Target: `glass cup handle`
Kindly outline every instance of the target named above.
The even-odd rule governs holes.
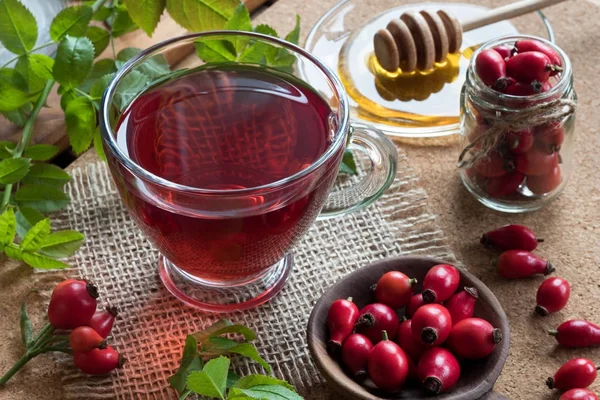
[[[369,125],[352,122],[354,130],[347,149],[351,151],[356,159],[365,159],[367,166],[364,177],[350,177],[340,190],[331,192],[318,218],[320,220],[327,219],[351,213],[362,209],[371,204],[381,196],[391,185],[395,177],[398,157],[395,145],[380,131]],[[370,160],[370,168],[367,167]]]

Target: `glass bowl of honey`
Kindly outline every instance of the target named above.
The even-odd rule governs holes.
[[[437,137],[459,133],[460,117],[460,92],[463,85],[471,56],[480,45],[492,39],[505,35],[528,34],[544,37],[553,43],[554,34],[549,22],[541,12],[525,15],[511,20],[496,23],[464,33],[461,49],[457,52],[449,54],[444,61],[436,63],[434,68],[427,71],[389,72],[379,65],[373,49],[373,36],[379,30],[386,27],[389,22],[407,12],[427,10],[431,11],[444,10],[451,12],[461,21],[477,17],[487,12],[489,3],[484,1],[426,3],[410,0],[403,1],[400,6],[396,0],[342,0],[323,15],[309,33],[304,47],[319,58],[338,74],[348,94],[353,118],[373,125],[392,137],[416,138]],[[306,76],[307,81],[311,82],[310,76]]]

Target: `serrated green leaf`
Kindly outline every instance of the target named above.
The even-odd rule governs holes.
[[[69,103],[65,112],[65,118],[67,134],[73,150],[76,154],[80,154],[89,148],[92,143],[94,133],[96,126],[96,111],[93,104],[86,97],[77,97]]]
[[[165,58],[161,55],[157,55],[148,59],[142,63],[135,67],[135,71],[139,72],[145,75],[150,79],[156,79],[167,74],[171,73],[169,65]],[[137,48],[130,47],[122,50],[118,53],[116,63],[117,68],[121,68],[126,62],[138,54],[141,50]]]
[[[93,14],[92,19],[95,21],[104,21],[109,18],[112,14],[113,8],[112,6],[105,6],[101,7]],[[85,3],[90,6],[93,5],[94,1],[90,1]]]
[[[267,43],[256,41],[245,48],[242,52],[237,58],[237,62],[250,63],[258,63],[263,64],[266,59],[266,54],[267,50],[270,47]]]
[[[270,65],[275,59],[277,55],[278,51],[278,47],[271,45],[267,44],[264,53],[265,60],[267,65]],[[279,37],[278,36],[277,32],[271,27],[265,24],[262,24],[255,27],[254,30],[256,32],[275,37]]]
[[[231,18],[229,18],[224,27],[225,30],[242,31],[252,31],[252,25],[249,12],[247,8],[244,3],[240,3],[235,10]],[[239,36],[232,40],[236,53],[241,52],[248,43],[250,41],[250,37]]]
[[[101,132],[99,127],[97,127],[94,134],[93,144],[96,152],[100,159],[106,162],[107,160],[104,150],[102,140]]]
[[[21,251],[19,246],[15,245],[10,245],[6,247],[5,246],[4,252],[9,258],[20,261],[23,261],[23,255]]]
[[[24,54],[33,48],[37,40],[38,30],[36,21],[32,13],[19,0],[0,0],[0,34],[0,41],[6,49],[15,54],[20,55]]]
[[[167,0],[166,8],[172,18],[183,27],[191,31],[202,31],[223,29],[228,19],[231,18],[236,8],[240,4],[240,0]]]
[[[25,148],[23,155],[24,157],[29,158],[36,161],[46,161],[50,159],[55,156],[58,152],[58,147],[56,146],[45,144],[37,144]]]
[[[63,111],[66,111],[68,105],[78,97],[75,91],[73,90],[68,90],[61,95],[60,104]]]
[[[23,179],[28,172],[30,168],[30,160],[26,158],[8,158],[0,162],[0,184],[11,184]]]
[[[124,77],[121,81],[114,96],[113,100],[116,107],[121,110],[128,106],[131,101],[147,86],[148,80],[147,76],[137,71],[132,71]]]
[[[42,54],[28,54],[29,66],[32,72],[41,78],[46,80],[53,79],[52,72],[53,67],[54,63],[54,59],[46,55]]]
[[[352,175],[358,174],[357,173],[357,168],[354,157],[351,151],[349,150],[345,150],[343,157],[342,162],[340,165],[340,171],[347,174]]]
[[[28,94],[6,80],[0,79],[0,112],[7,112],[11,111],[16,110],[30,101],[30,98]]]
[[[2,112],[0,113],[11,122],[16,125],[20,127],[24,127],[27,121],[28,115],[24,110],[22,106],[21,108],[15,110]]]
[[[22,260],[27,264],[35,268],[40,269],[48,270],[55,269],[60,269],[69,268],[69,265],[65,263],[46,256],[34,253],[22,252]]]
[[[124,3],[132,20],[145,31],[148,36],[151,36],[154,31],[165,8],[166,3],[165,0],[124,0]]]
[[[67,89],[74,88],[80,85],[86,78],[91,70],[94,57],[94,48],[90,40],[85,37],[72,37],[67,35],[60,43],[58,47],[53,68],[53,78]]]
[[[13,68],[4,67],[0,69],[0,80],[6,81],[20,90],[27,91],[27,83],[22,75]]]
[[[255,386],[264,385],[276,385],[285,387],[291,390],[295,390],[294,387],[287,382],[270,376],[255,374],[252,375],[248,375],[241,378],[231,387],[235,387],[233,388],[247,389],[251,388]]]
[[[49,235],[51,231],[50,220],[45,218],[34,225],[27,233],[23,239],[21,243],[21,250],[28,252],[34,252],[40,249],[44,240]]]
[[[269,373],[271,373],[271,368],[269,364],[260,356],[256,348],[253,344],[249,343],[241,343],[227,350],[231,353],[236,353],[251,359],[259,364]]]
[[[112,35],[116,38],[124,34],[132,31],[137,29],[137,25],[135,23],[132,19],[127,9],[124,6],[120,5],[117,7],[116,16],[112,23]]]
[[[21,306],[20,311],[20,323],[21,339],[24,346],[29,349],[31,345],[33,334],[33,329],[31,321],[28,314],[27,307],[27,298],[25,298]]]
[[[235,333],[243,335],[246,341],[252,341],[256,339],[256,334],[249,328],[243,325],[236,324],[232,324],[229,320],[225,319],[221,319],[209,327],[199,332],[193,333],[193,335],[199,343],[203,343],[208,341],[209,337],[213,336],[218,336],[229,333]]]
[[[114,60],[108,58],[104,58],[96,61],[93,65],[91,70],[87,78],[79,87],[80,90],[89,93],[94,84],[100,79],[105,76],[113,73],[117,71],[117,68]],[[99,97],[101,96],[105,87],[105,85],[101,92]]]
[[[258,385],[247,389],[237,388],[233,388],[230,390],[229,399],[235,399],[242,394],[252,399],[267,400],[303,400],[303,398],[294,391],[286,387],[278,385]]]
[[[35,164],[30,167],[27,175],[23,178],[23,182],[26,183],[44,184],[56,186],[63,186],[71,179],[70,175],[58,166],[51,164],[42,163],[38,164]]]
[[[187,388],[200,395],[211,397],[216,397],[221,399],[225,399],[225,394],[227,378],[230,362],[228,358],[220,356],[207,362],[201,371],[197,372],[192,372],[187,379]]]
[[[15,148],[17,144],[9,141],[0,141],[0,158],[3,159],[8,158],[12,158],[13,155],[12,152]]]
[[[107,47],[110,41],[110,33],[106,30],[96,26],[90,26],[85,34],[85,35],[92,43],[94,47],[94,57],[98,57]]]
[[[5,212],[0,215],[0,243],[2,247],[4,247],[9,244],[13,243],[15,237],[16,231],[16,217],[12,208],[8,208]]]
[[[44,185],[24,185],[19,188],[14,196],[20,208],[25,207],[33,208],[44,213],[48,213],[60,210],[69,204],[70,199],[62,190]]]
[[[225,40],[205,39],[200,39],[195,42],[196,54],[205,62],[221,62],[236,61],[236,55],[231,43]]]
[[[46,83],[46,79],[38,76],[32,69],[30,61],[30,57],[27,55],[19,57],[14,69],[23,77],[27,85],[27,89],[29,93],[33,93],[38,92],[42,90]]]
[[[92,18],[93,12],[92,8],[86,5],[78,5],[65,8],[59,12],[53,20],[50,27],[50,36],[53,41],[58,42],[68,35],[74,37],[82,36],[86,34],[89,24]]]
[[[15,216],[16,218],[16,231],[19,237],[23,238],[30,229],[37,223],[45,218],[44,215],[35,209],[27,207],[19,207],[19,208]]]
[[[300,31],[300,24],[301,20],[300,15],[296,15],[296,20],[295,25],[292,31],[286,35],[285,40],[292,43],[297,45],[299,43]]]
[[[54,258],[67,258],[74,254],[81,246],[85,240],[85,236],[79,232],[70,230],[51,232],[43,241],[38,253]]]
[[[90,90],[90,95],[94,98],[101,98],[109,83],[112,79],[114,77],[114,73],[110,73],[108,74],[103,76],[95,82],[92,86]]]
[[[203,364],[198,355],[198,349],[196,339],[191,335],[187,335],[185,344],[182,355],[182,359],[178,371],[168,379],[170,386],[177,390],[181,394],[186,388],[187,382],[187,378],[191,372],[202,370]]]

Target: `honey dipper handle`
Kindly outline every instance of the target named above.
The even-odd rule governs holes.
[[[489,11],[484,15],[462,22],[463,33],[464,32],[468,31],[497,22],[526,14],[556,4],[560,3],[567,0],[522,0],[520,1],[496,8]]]

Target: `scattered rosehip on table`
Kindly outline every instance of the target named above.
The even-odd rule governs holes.
[[[537,303],[535,309],[536,313],[542,316],[547,316],[550,314],[563,309],[566,305],[570,296],[570,285],[565,279],[557,277],[550,277],[543,282],[538,289],[536,297],[536,301]]]
[[[549,377],[546,382],[547,386],[551,389],[557,389],[565,391],[576,388],[586,388],[592,384],[595,380],[597,375],[597,368],[591,360],[583,358],[576,358],[568,361],[560,367],[553,377]]]
[[[515,224],[510,224],[490,231],[483,234],[480,241],[486,248],[495,248],[506,251],[507,250],[522,250],[531,252],[537,248],[539,242],[543,242],[543,239],[538,239],[530,229],[524,226]]]
[[[556,338],[556,341],[562,346],[575,348],[580,347],[588,347],[600,345],[600,327],[592,322],[585,320],[575,320],[569,320],[558,326],[556,330],[549,330],[548,333]]]
[[[498,259],[497,264],[498,271],[501,276],[508,279],[517,279],[529,277],[538,274],[548,275],[556,270],[551,263],[532,253],[520,250],[509,250],[502,253]]]

